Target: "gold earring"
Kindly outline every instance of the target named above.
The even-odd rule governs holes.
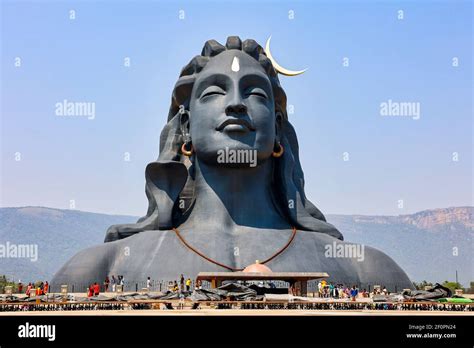
[[[190,157],[192,154],[194,150],[193,146],[191,143],[191,148],[188,152],[188,150],[186,150],[186,143],[183,143],[181,148],[181,152],[186,156]]]
[[[282,156],[284,152],[284,147],[280,144],[282,143],[278,143],[278,144],[280,148],[278,152],[272,152],[272,156],[276,158],[278,158]]]

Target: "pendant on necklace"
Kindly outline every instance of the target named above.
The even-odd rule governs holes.
[[[257,260],[256,259],[255,263],[248,266],[243,269],[243,272],[248,273],[272,273],[272,270],[267,266],[259,262],[261,261]]]

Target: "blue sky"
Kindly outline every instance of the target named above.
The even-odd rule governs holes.
[[[224,43],[228,34],[255,39],[262,45],[272,34],[272,53],[280,64],[291,69],[310,68],[303,76],[279,78],[295,111],[290,117],[298,135],[308,197],[325,213],[364,214],[404,214],[426,209],[472,204],[473,125],[472,118],[472,3],[468,1],[324,1],[262,1],[257,4],[251,1],[80,1],[1,1],[1,206],[39,205],[68,209],[73,199],[77,209],[105,213],[143,215],[147,204],[144,192],[144,171],[146,164],[157,158],[159,135],[167,116],[172,88],[182,67],[200,51],[205,41],[212,38]],[[95,102],[96,114],[93,120],[82,117],[59,117],[55,115],[55,104],[64,100]],[[380,104],[389,100],[420,103],[421,118],[380,116]],[[130,57],[131,67],[124,67],[124,57]],[[454,56],[460,61],[456,68],[452,64]],[[130,153],[130,161],[124,161],[124,152]],[[349,153],[349,161],[343,161],[343,152]],[[15,66],[16,57],[21,58],[21,67]],[[74,10],[76,19],[70,20],[70,10]],[[349,66],[343,66],[344,57],[349,58]],[[458,153],[458,161],[453,161],[453,152]],[[403,19],[399,19],[399,10],[403,10]]]

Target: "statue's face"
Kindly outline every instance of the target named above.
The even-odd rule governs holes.
[[[198,75],[193,87],[190,105],[189,131],[197,158],[201,161],[211,164],[245,167],[252,163],[245,162],[246,158],[250,160],[255,155],[257,166],[270,157],[275,143],[276,129],[275,125],[276,121],[273,93],[270,80],[259,63],[253,58],[238,50],[228,50],[211,59],[205,67]],[[240,156],[233,161],[231,156],[232,150],[236,155],[239,150]]]

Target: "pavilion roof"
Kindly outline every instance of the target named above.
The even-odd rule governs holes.
[[[263,273],[245,272],[200,272],[197,277],[197,280],[210,280],[214,279],[219,280],[281,280],[286,281],[290,280],[305,281],[316,279],[326,278],[330,276],[325,272],[267,272]]]

